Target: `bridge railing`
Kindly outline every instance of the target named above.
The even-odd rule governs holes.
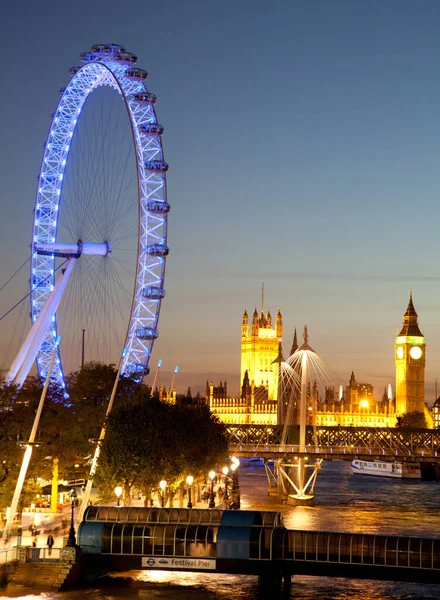
[[[402,450],[408,449],[412,450],[419,448],[432,453],[436,450],[440,452],[440,429],[412,429],[402,428],[341,426],[337,425],[331,426],[319,425],[316,429],[317,441],[319,445],[326,446],[381,446]],[[240,444],[255,444],[259,446],[269,444],[281,444],[283,427],[276,425],[258,425],[246,424],[234,425],[230,424],[226,426],[229,439],[231,452]],[[299,440],[299,431],[297,426],[288,426],[288,440],[292,442]],[[315,431],[312,426],[307,426],[306,438],[307,444],[313,444]]]
[[[359,456],[372,457],[382,456],[391,458],[412,459],[427,457],[437,458],[439,454],[437,451],[431,453],[423,449],[412,450],[408,448],[400,449],[381,446],[360,447],[348,446],[318,446],[310,445],[304,446],[288,444],[238,444],[235,449],[235,453],[249,456],[270,455],[297,454],[302,456],[307,455],[313,456],[320,455],[329,455],[353,457]]]
[[[61,557],[61,548],[56,548],[36,547],[28,546],[26,549],[26,562],[59,562]]]
[[[366,534],[355,534],[345,533],[300,531],[284,530],[283,535],[281,559],[287,560],[355,564],[376,566],[428,569],[440,569],[440,539],[417,538],[398,536],[385,536]]]
[[[11,548],[7,548],[0,550],[0,564],[2,564],[17,561],[18,559],[18,549],[17,547],[13,547]]]

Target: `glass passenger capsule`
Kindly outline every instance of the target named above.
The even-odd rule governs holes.
[[[136,337],[143,339],[157,339],[159,335],[159,333],[157,329],[145,327],[141,327],[137,329],[136,329],[135,333]]]
[[[132,53],[128,52],[124,52],[120,51],[115,57],[115,60],[123,64],[132,65],[136,64],[138,59],[137,56]]]
[[[85,63],[92,62],[96,60],[98,58],[96,54],[92,52],[84,52],[80,54],[80,60]]]
[[[134,101],[144,103],[151,104],[155,104],[157,100],[157,96],[154,94],[150,92],[143,92],[136,94],[133,98]]]
[[[147,208],[149,212],[154,213],[168,213],[170,210],[170,205],[165,201],[151,200],[147,202]]]
[[[137,374],[148,375],[150,372],[150,367],[146,366],[141,363],[131,363],[126,366],[126,372],[130,374]]]
[[[161,299],[165,297],[165,291],[163,288],[151,286],[149,286],[142,289],[142,295],[147,298],[156,299]]]
[[[167,172],[169,168],[169,164],[164,161],[158,160],[149,160],[151,161],[146,161],[145,166],[148,170],[153,171]]]
[[[167,256],[169,253],[169,247],[164,244],[152,244],[147,246],[146,250],[147,254],[154,256]]]
[[[164,127],[161,125],[157,123],[148,123],[140,126],[139,129],[140,133],[145,134],[162,136],[164,132]]]
[[[146,80],[148,76],[148,73],[144,70],[140,68],[131,68],[126,71],[125,74],[128,78],[139,80]]]

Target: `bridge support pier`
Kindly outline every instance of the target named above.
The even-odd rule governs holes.
[[[291,592],[291,574],[276,572],[268,572],[259,576],[258,581],[258,600],[274,600],[289,599]]]
[[[281,587],[282,577],[279,572],[268,572],[263,574],[259,575],[258,580],[258,600],[268,600],[269,598],[272,600],[276,600],[281,597],[281,593],[282,585]]]
[[[309,464],[307,458],[299,458],[295,457],[295,461],[283,463],[278,465],[279,478],[286,492],[287,497],[286,502],[291,505],[297,505],[314,506],[314,487],[318,473],[321,467],[322,459],[317,459],[314,464]],[[313,469],[310,475],[308,470]]]
[[[283,580],[282,589],[282,597],[285,599],[290,599],[291,595],[292,579],[291,573],[287,574],[285,572],[282,576]]]

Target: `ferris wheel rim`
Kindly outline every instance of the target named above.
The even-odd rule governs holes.
[[[73,136],[85,102],[95,89],[109,85],[122,96],[130,124],[136,164],[137,190],[137,248],[136,267],[131,306],[123,347],[120,356],[121,376],[130,376],[139,382],[149,372],[148,364],[154,340],[158,337],[157,325],[164,292],[165,262],[168,254],[167,237],[167,216],[169,209],[167,200],[166,173],[168,166],[164,161],[161,137],[164,129],[159,125],[154,107],[155,97],[146,90],[144,70],[132,67],[133,61],[126,63],[126,56],[134,57],[121,46],[113,45],[96,45],[94,54],[84,53],[80,56],[85,65],[71,69],[72,78],[64,89],[51,123],[44,151],[39,175],[33,222],[30,285],[31,321],[34,322],[55,281],[55,255],[42,258],[34,249],[34,243],[57,240],[59,208],[63,197],[62,182],[69,156],[69,141]],[[57,320],[55,315],[37,355],[37,367],[41,377],[47,376],[48,359],[56,348],[56,363],[51,378],[64,387],[64,375],[60,352],[56,347]],[[38,221],[42,218],[51,221],[43,228]],[[121,51],[125,62],[119,59]]]

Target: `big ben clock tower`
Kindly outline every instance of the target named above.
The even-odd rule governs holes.
[[[396,352],[395,356],[396,368],[396,415],[400,416],[408,412],[424,412],[424,384],[425,358],[425,339],[418,326],[418,317],[413,304],[411,292],[407,309],[404,315],[404,320],[402,329],[396,339]]]

